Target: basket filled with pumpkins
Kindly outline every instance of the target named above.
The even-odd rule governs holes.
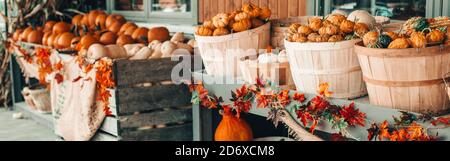
[[[195,36],[201,56],[203,60],[205,67],[207,73],[214,76],[228,76],[234,78],[241,76],[239,69],[237,69],[238,65],[239,56],[250,49],[256,54],[258,50],[266,48],[270,42],[270,25],[269,21],[271,14],[271,10],[267,7],[260,7],[251,3],[248,3],[243,5],[241,9],[230,13],[220,13],[214,16],[211,20],[207,20],[200,26],[196,28]]]
[[[376,20],[370,13],[363,11],[355,11],[348,16],[336,13],[323,17],[310,17],[307,23],[293,23],[288,29],[286,34],[285,45],[292,73],[297,90],[308,93],[316,93],[316,87],[323,83],[328,82],[335,98],[356,98],[367,94],[365,86],[362,78],[362,74],[356,53],[354,53],[354,44],[360,41],[362,37],[376,25]]]
[[[441,113],[447,111],[450,107],[445,85],[444,80],[448,81],[450,77],[447,74],[450,69],[450,32],[448,27],[450,26],[450,19],[446,17],[427,18],[421,17],[413,17],[404,23],[400,30],[395,32],[390,31],[386,32],[381,30],[373,30],[364,35],[363,42],[356,44],[355,49],[361,64],[362,70],[364,74],[364,79],[368,87],[369,96],[372,104],[379,105],[402,110],[426,113],[426,112]]]

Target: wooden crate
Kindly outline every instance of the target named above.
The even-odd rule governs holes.
[[[172,69],[180,62],[173,61],[169,58],[154,60],[141,60],[137,61],[125,60],[115,60],[113,69],[114,71],[114,79],[116,82],[116,89],[109,89],[112,95],[110,99],[110,106],[113,116],[107,117],[102,126],[91,141],[189,141],[193,140],[192,131],[192,106],[190,102],[191,97],[191,93],[186,85],[176,85],[171,82],[171,75]],[[59,118],[56,115],[55,119]]]

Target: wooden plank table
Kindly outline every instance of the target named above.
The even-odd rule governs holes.
[[[401,115],[398,110],[382,107],[370,105],[367,97],[354,100],[332,99],[330,101],[331,103],[341,105],[348,105],[353,102],[355,102],[355,106],[363,112],[367,114],[367,119],[373,122],[366,122],[366,127],[357,127],[348,129],[349,133],[358,141],[367,141],[368,132],[367,131],[372,123],[380,123],[386,120],[393,121],[392,116],[396,116],[397,117]],[[212,112],[218,112],[216,111],[201,108],[197,105],[193,105],[193,135],[195,141],[212,141],[214,134],[214,123],[215,117]],[[241,83],[233,84],[217,84],[211,83],[218,77],[213,77],[196,71],[193,75],[195,80],[203,80],[205,88],[209,90],[210,94],[214,94],[218,96],[222,96],[226,104],[231,102],[229,100],[231,97],[231,92],[241,87],[244,82],[237,80]],[[443,140],[450,141],[450,128],[445,129],[434,129],[430,130],[432,135],[438,133]],[[249,114],[264,117],[268,116],[269,109],[263,109],[257,108],[255,104]],[[336,133],[337,131],[333,130],[330,124],[324,122],[318,125],[317,130],[327,133]],[[291,111],[292,117],[297,115],[292,111],[292,107],[287,107],[288,111]],[[422,123],[423,127],[431,127],[431,123]],[[310,99],[316,95],[306,94],[306,97]],[[224,78],[220,78],[218,79],[225,80]],[[226,80],[230,82],[234,80]]]

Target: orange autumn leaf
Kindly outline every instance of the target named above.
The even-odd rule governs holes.
[[[379,140],[383,140],[383,138],[390,138],[390,135],[388,127],[389,127],[389,123],[386,121],[385,121],[380,125],[379,129],[380,127],[380,131]]]
[[[60,61],[54,65],[54,67],[57,71],[61,71],[63,69],[63,65],[62,61]]]
[[[109,107],[109,99],[111,96],[111,94],[108,88],[113,88],[115,85],[114,81],[112,77],[112,67],[113,63],[111,59],[103,58],[96,62],[95,67],[97,71],[96,74],[97,90],[99,94],[98,95],[98,100],[102,102],[104,105],[104,109],[103,109],[106,115],[108,116],[112,115],[112,114]]]
[[[331,97],[333,93],[334,92],[329,91],[329,84],[327,83],[322,83],[319,85],[318,92],[320,96],[328,97]]]

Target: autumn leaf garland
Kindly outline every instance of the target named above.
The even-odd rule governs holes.
[[[190,89],[193,94],[192,99],[192,103],[197,104],[209,109],[221,109],[225,106],[233,108],[239,118],[241,112],[248,113],[254,102],[258,108],[284,109],[291,105],[298,119],[304,127],[309,127],[311,133],[313,133],[318,125],[323,121],[328,121],[337,132],[331,135],[331,141],[346,141],[349,135],[346,129],[350,127],[357,127],[355,126],[365,127],[367,121],[366,114],[357,109],[353,102],[347,106],[340,106],[331,104],[328,99],[332,94],[327,83],[320,84],[318,91],[319,95],[308,101],[303,93],[295,93],[291,96],[287,90],[277,91],[272,89],[270,82],[264,82],[257,78],[256,85],[244,85],[240,88],[232,92],[232,98],[233,106],[223,104],[223,98],[215,95],[211,96],[207,89],[206,90],[201,82],[196,85],[190,84]],[[446,127],[450,126],[450,117],[438,118],[433,119],[433,117],[424,115],[418,116],[405,112],[400,112],[403,114],[399,117],[394,117],[395,124],[389,124],[388,120],[381,123],[373,123],[368,130],[368,140],[393,141],[434,141],[438,139],[437,136],[429,136],[427,129],[418,124],[417,121],[431,121],[432,125],[437,126],[442,126]]]
[[[256,85],[244,85],[240,88],[233,91],[231,100],[233,103],[233,108],[239,118],[241,112],[249,113],[253,103],[256,102],[257,109],[258,108],[284,109],[289,106],[293,106],[300,122],[306,127],[311,123],[310,130],[313,134],[317,126],[322,120],[327,120],[341,133],[345,133],[345,128],[356,126],[364,126],[366,115],[355,108],[353,104],[343,107],[333,105],[327,100],[327,96],[331,96],[332,92],[328,90],[328,84],[321,84],[318,90],[320,95],[307,102],[304,94],[298,93],[294,93],[292,98],[288,90],[273,90],[270,82],[264,82],[257,78]],[[198,83],[197,85],[189,85],[190,89],[193,94],[192,101],[195,104],[199,104],[210,109],[220,109],[224,106],[222,97],[210,96],[208,91],[204,87],[202,83]]]

